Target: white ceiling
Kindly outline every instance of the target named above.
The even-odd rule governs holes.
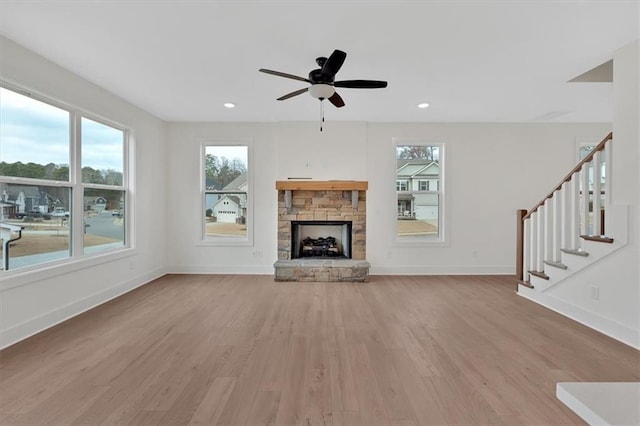
[[[614,51],[639,37],[639,1],[313,1],[165,1],[0,0],[0,33],[166,121],[315,121],[320,115],[320,103],[306,94],[283,101],[275,101],[278,96],[305,87],[306,83],[259,73],[258,68],[267,68],[307,77],[318,56],[327,56],[336,48],[349,54],[336,79],[376,79],[389,81],[389,88],[371,90],[339,89],[347,105],[339,110],[325,102],[326,120],[353,120],[393,122],[509,122],[550,121],[567,122],[612,121],[612,89],[610,83],[566,83],[571,79],[611,59]],[[222,104],[228,100],[238,104],[234,110],[225,109]],[[430,102],[430,108],[421,110],[415,107],[420,102]]]

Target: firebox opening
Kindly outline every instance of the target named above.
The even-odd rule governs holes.
[[[291,259],[302,258],[333,258],[352,259],[352,221],[291,221],[291,234],[292,238],[291,253]]]

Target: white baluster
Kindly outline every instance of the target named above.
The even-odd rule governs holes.
[[[589,215],[590,211],[589,207],[590,197],[589,172],[589,164],[585,163],[582,168],[580,173],[581,175],[581,197],[580,202],[581,226],[580,233],[583,235],[589,235]]]
[[[580,183],[579,178],[581,173],[577,172],[572,176],[571,185],[571,191],[572,195],[571,202],[571,243],[570,249],[578,249],[580,245]]]
[[[601,175],[602,155],[601,150],[595,153],[592,163],[593,177],[593,203],[592,212],[593,210],[592,220],[593,226],[591,235],[601,235],[601,186]]]
[[[537,232],[538,224],[538,211],[535,211],[530,217],[529,223],[530,227],[530,233],[529,231],[530,239],[530,255],[529,270],[535,270],[537,264],[538,248],[538,230]]]
[[[551,201],[553,202],[553,238],[551,258],[554,262],[560,262],[560,251],[562,236],[562,213],[563,215],[562,207],[563,191],[561,186],[561,189],[555,192],[553,197]]]
[[[523,280],[528,282],[528,272],[531,268],[530,267],[530,263],[529,254],[530,250],[529,248],[531,237],[531,228],[530,230],[531,216],[530,218],[525,219],[523,225],[523,233],[524,231],[523,240]]]
[[[572,216],[571,201],[573,195],[571,181],[563,183],[561,192],[562,194],[562,233],[560,247],[563,248],[572,248],[573,241],[571,233],[573,218]]]
[[[604,202],[605,207],[611,203],[611,190],[612,192],[611,183],[611,177],[612,151],[612,141],[610,140],[605,144],[604,155],[604,160],[605,165],[604,170],[605,185],[604,187],[605,191],[604,196],[605,204]]]
[[[553,257],[553,238],[554,230],[553,226],[554,218],[553,207],[553,203],[552,199],[547,199],[544,204],[545,227],[544,240],[544,251],[543,262],[546,260],[551,260]]]
[[[538,250],[537,257],[537,261],[535,265],[535,270],[540,272],[544,270],[545,243],[545,224],[547,215],[545,209],[545,205],[541,205],[538,210],[538,223],[537,232],[538,230],[537,239],[538,240],[537,245]]]

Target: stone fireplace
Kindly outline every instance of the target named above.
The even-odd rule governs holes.
[[[370,264],[366,260],[366,196],[367,182],[355,181],[279,181],[275,183],[278,194],[278,259],[274,265],[276,281],[367,281]]]

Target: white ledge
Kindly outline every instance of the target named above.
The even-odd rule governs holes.
[[[566,382],[557,384],[556,397],[565,404],[590,425],[640,425],[640,382],[587,382],[583,383]]]

